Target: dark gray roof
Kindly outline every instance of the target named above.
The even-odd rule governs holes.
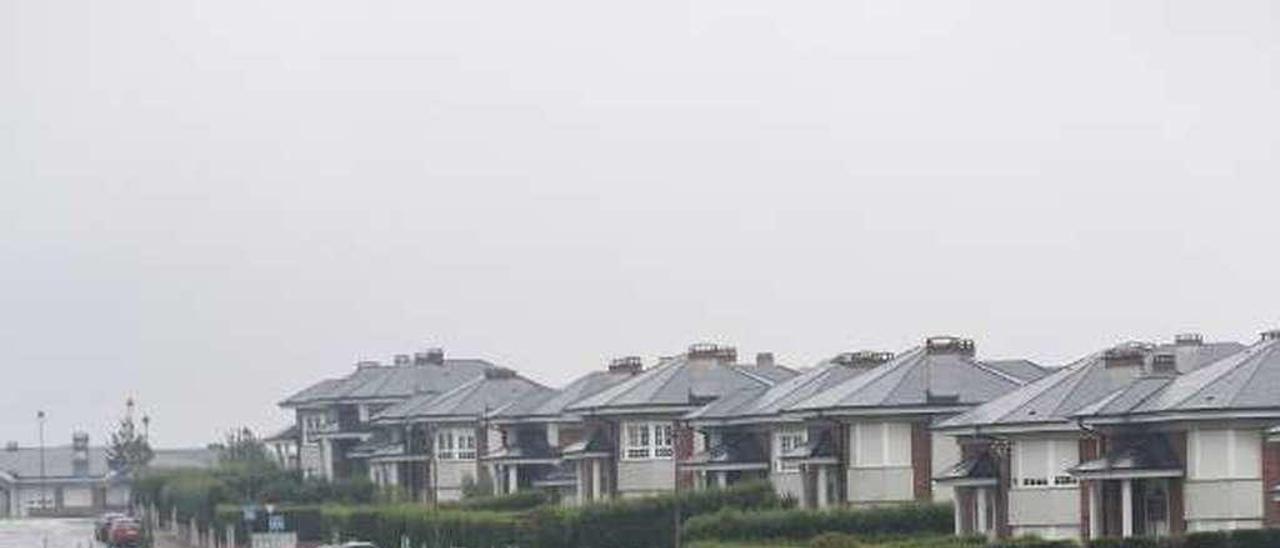
[[[1112,395],[1105,403],[1083,410],[1080,414],[1095,415],[1148,414],[1267,409],[1280,410],[1280,338],[1268,338],[1239,352],[1232,353],[1210,364],[1185,374],[1157,381],[1152,379],[1140,386],[1131,387]]]
[[[716,399],[739,391],[772,386],[780,381],[794,376],[795,372],[785,367],[729,364],[709,359],[690,359],[686,355],[666,359],[657,366],[600,392],[569,405],[566,410],[572,412],[581,412],[649,407],[669,407],[676,410],[705,404]]]
[[[350,401],[390,399],[403,399],[425,393],[442,393],[480,376],[487,370],[497,366],[484,360],[474,359],[449,359],[440,364],[410,365],[375,365],[358,367],[356,371],[342,378],[323,380],[287,398],[280,405],[286,407],[295,407],[310,404]]]
[[[1004,360],[983,360],[982,363],[986,365],[1004,372],[1027,382],[1033,381],[1048,375],[1052,370],[1039,365],[1030,360],[1024,359],[1008,359]]]
[[[788,409],[794,411],[809,411],[834,409],[916,407],[940,405],[977,405],[988,401],[1022,386],[1026,380],[984,364],[967,352],[930,350],[926,345],[907,352],[865,374],[853,377],[799,402]]]
[[[0,471],[20,479],[37,478],[41,476],[41,453],[39,447],[21,447],[16,450],[0,449]],[[74,477],[73,458],[73,450],[70,445],[45,447],[44,452],[44,476],[48,478],[61,478]],[[109,472],[105,447],[89,447],[88,477],[105,477]]]
[[[396,421],[416,419],[426,419],[459,418],[478,419],[494,409],[509,403],[529,390],[546,389],[542,385],[507,370],[496,368],[443,394],[420,394],[388,408],[373,418],[377,421]]]
[[[594,371],[576,379],[561,389],[542,388],[528,391],[509,404],[494,411],[490,416],[496,420],[512,419],[556,419],[563,418],[566,408],[572,404],[632,378],[636,373],[624,371]]]
[[[1137,381],[1149,369],[1154,355],[1171,353],[1176,356],[1178,370],[1193,371],[1216,359],[1239,351],[1243,346],[1237,343],[1225,342],[1199,345],[1168,345],[1156,346],[1140,343],[1127,343],[1091,354],[1066,366],[1052,371],[1046,376],[1027,385],[943,422],[938,427],[943,429],[982,426],[1010,426],[1059,425],[1072,421],[1073,415]],[[1114,350],[1129,350],[1141,354],[1144,366],[1111,370],[1106,367],[1106,353]]]
[[[869,370],[869,367],[862,367],[837,359],[830,359],[772,386],[751,388],[730,394],[686,415],[687,419],[698,421],[710,421],[741,418],[774,416],[793,404]]]

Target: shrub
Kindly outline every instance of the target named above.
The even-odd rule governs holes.
[[[516,493],[497,496],[489,496],[466,498],[460,501],[442,504],[442,508],[469,510],[516,511],[531,509],[543,505],[557,502],[557,498],[551,493],[543,491],[520,491]]]
[[[744,540],[773,539],[809,539],[825,533],[834,532],[864,536],[872,535],[947,534],[954,530],[952,507],[945,504],[910,504],[898,506],[858,509],[807,510],[783,509],[748,512],[730,509],[692,518],[685,524],[684,533],[687,539],[721,539]]]

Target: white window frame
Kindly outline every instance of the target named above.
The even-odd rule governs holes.
[[[1078,441],[1065,439],[1024,439],[1013,442],[1012,474],[1014,479],[1013,488],[1026,489],[1074,488],[1079,481],[1068,473],[1069,467],[1079,463],[1079,452]],[[1039,465],[1035,465],[1027,460],[1026,456],[1028,444],[1038,444],[1044,447],[1044,461]],[[1035,469],[1037,466],[1045,473],[1032,476],[1028,476],[1028,468]],[[1062,462],[1073,463],[1064,468],[1059,465],[1059,457],[1069,457]]]
[[[475,460],[477,455],[476,448],[476,429],[461,427],[459,428],[444,428],[437,431],[434,449],[437,461],[466,461]]]
[[[1261,432],[1223,428],[1194,428],[1188,432],[1187,440],[1189,461],[1188,472],[1191,480],[1255,480],[1262,478],[1262,456],[1265,449]],[[1255,458],[1248,461],[1247,469],[1242,469],[1239,465],[1239,451],[1244,443],[1249,443],[1253,448]],[[1225,433],[1225,448],[1213,443],[1205,444],[1202,438],[1208,433],[1221,434]],[[1216,463],[1217,468],[1204,465],[1208,463]]]
[[[803,429],[783,429],[775,432],[775,445],[776,449],[775,464],[775,470],[778,472],[790,473],[799,471],[800,467],[799,463],[792,461],[785,461],[781,456],[796,448],[802,447],[808,443],[807,436],[807,430]]]
[[[646,460],[668,460],[674,458],[674,425],[669,422],[623,422],[622,435],[623,448],[622,453],[623,460],[633,461]]]
[[[891,468],[910,467],[912,462],[911,431],[911,423],[886,421],[884,422],[854,422],[849,425],[850,461],[851,467],[858,468]],[[906,431],[908,445],[904,454],[899,454],[893,450],[895,437],[891,434],[896,430],[901,431],[904,427]],[[863,459],[861,448],[872,440],[878,440],[880,451],[875,460],[869,460]]]

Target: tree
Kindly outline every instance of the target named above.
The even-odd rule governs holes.
[[[133,418],[134,410],[134,403],[131,397],[126,404],[126,414],[120,421],[115,431],[109,435],[109,444],[107,448],[107,459],[110,469],[118,473],[130,473],[145,467],[153,459],[154,454],[145,433],[139,433]]]
[[[227,433],[224,443],[217,446],[220,452],[220,463],[264,463],[270,461],[268,449],[262,440],[258,438],[249,427],[241,427]]]

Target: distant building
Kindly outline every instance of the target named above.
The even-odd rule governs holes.
[[[129,505],[131,493],[131,477],[109,469],[106,448],[90,446],[88,435],[76,433],[71,445],[51,446],[43,449],[9,443],[0,452],[0,517],[24,517],[34,515],[87,516],[111,509],[123,509]],[[216,458],[213,452],[203,449],[156,450],[151,466],[165,468],[212,466]]]

